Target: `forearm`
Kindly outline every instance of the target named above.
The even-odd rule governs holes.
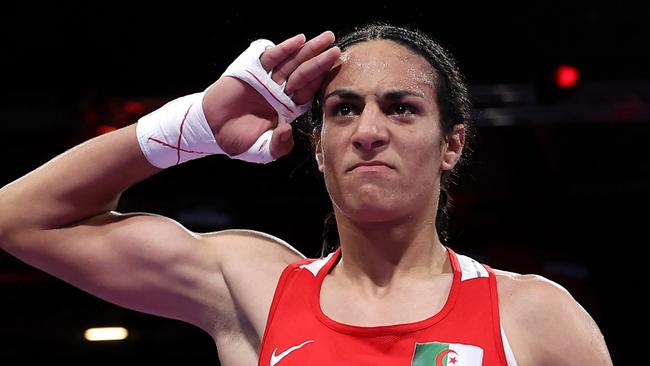
[[[139,147],[135,131],[135,125],[130,125],[117,131],[94,138],[63,153],[32,172],[0,189],[0,231],[5,238],[12,232],[28,230],[44,230],[62,227],[95,215],[111,211],[116,207],[120,194],[127,188],[159,171],[146,160]]]

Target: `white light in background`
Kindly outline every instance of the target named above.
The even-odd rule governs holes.
[[[126,328],[120,327],[102,327],[100,328],[90,328],[85,331],[84,334],[85,339],[89,341],[103,341],[118,340],[122,340],[128,337],[128,332]]]

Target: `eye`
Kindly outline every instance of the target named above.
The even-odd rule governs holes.
[[[348,116],[353,115],[354,112],[355,114],[355,109],[353,105],[345,103],[343,103],[336,105],[333,109],[333,114],[337,115],[338,116]]]
[[[404,103],[396,103],[391,105],[389,109],[389,113],[392,114],[406,116],[411,115],[416,113],[416,108],[408,104]]]

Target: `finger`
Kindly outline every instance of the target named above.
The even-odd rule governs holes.
[[[264,69],[268,72],[284,61],[289,57],[297,52],[304,44],[306,39],[304,34],[299,34],[284,41],[276,46],[268,48],[260,57],[260,61]]]
[[[333,47],[314,58],[302,64],[290,75],[286,85],[285,92],[289,95],[295,92],[293,101],[301,105],[311,99],[323,79],[340,57],[341,52],[338,47]],[[302,91],[303,87],[307,89],[305,92]],[[316,83],[312,82],[319,81]]]
[[[281,157],[290,153],[293,148],[294,144],[291,125],[288,123],[281,123],[274,131],[271,140],[270,150],[271,152],[271,156],[275,159]]]
[[[272,78],[276,83],[281,84],[286,80],[290,74],[300,66],[304,62],[318,55],[329,47],[334,42],[335,38],[334,34],[330,31],[326,31],[315,37],[303,45],[294,56],[288,58],[279,64],[274,68]]]
[[[227,154],[232,156],[246,152],[261,135],[266,131],[273,128],[273,123],[266,118],[248,115],[243,117],[232,119],[223,125],[215,136],[217,143]]]
[[[302,104],[306,103],[314,98],[314,96],[321,86],[325,75],[311,81],[309,84],[297,91],[293,97],[294,102],[297,104]]]

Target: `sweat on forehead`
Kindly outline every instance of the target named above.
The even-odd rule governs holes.
[[[334,87],[352,87],[363,79],[364,85],[370,82],[389,87],[415,88],[419,89],[429,87],[435,90],[435,70],[425,58],[404,46],[389,40],[373,40],[355,44],[348,48],[342,53],[339,61],[333,68],[334,72],[330,79],[331,83],[327,89]]]

